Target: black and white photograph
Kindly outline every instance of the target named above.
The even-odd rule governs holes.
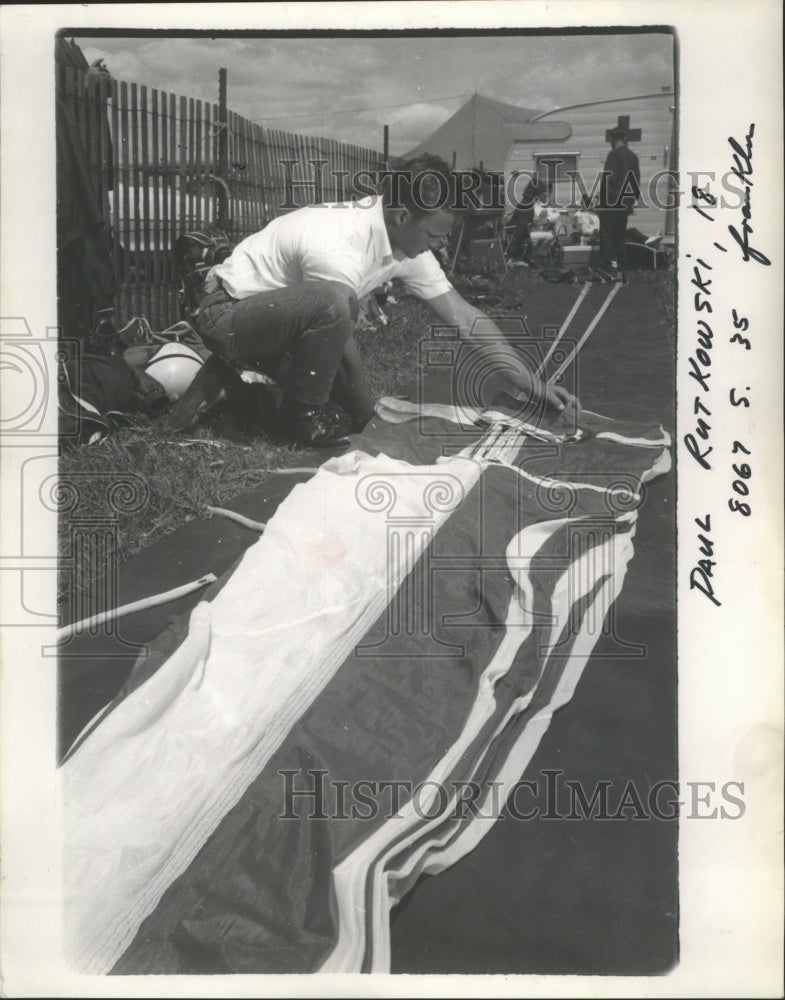
[[[9,995],[431,995],[780,996],[782,987],[782,122],[781,10],[757,0],[742,26],[699,3],[332,4],[68,5],[3,9],[5,40],[28,38],[29,63],[3,41],[2,527],[3,727],[3,973]],[[40,114],[21,99],[34,82]]]

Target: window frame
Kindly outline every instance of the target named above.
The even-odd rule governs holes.
[[[573,150],[558,150],[532,154],[535,171],[537,175],[553,184],[570,180],[566,170],[578,170],[581,152]],[[564,165],[561,168],[561,177],[557,174],[551,177],[550,171],[546,170],[543,176],[540,165],[541,161],[551,161],[560,159]],[[574,167],[571,161],[574,160]]]

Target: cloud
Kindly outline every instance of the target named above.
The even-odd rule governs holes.
[[[446,121],[457,110],[461,102],[456,102],[451,109],[441,105],[416,105],[411,108],[398,109],[389,115],[390,133],[390,145],[393,152],[401,155],[418,144],[422,139],[430,135]]]
[[[580,102],[654,92],[673,81],[671,38],[665,34],[378,37],[371,36],[291,37],[220,36],[172,37],[159,33],[147,37],[83,38],[80,43],[89,60],[103,56],[110,71],[117,78],[217,104],[219,68],[228,68],[228,108],[271,127],[308,135],[325,136],[379,149],[384,124],[390,124],[392,151],[404,151],[422,141],[457,110],[461,100],[437,101],[433,99],[477,91],[504,102],[547,110]]]

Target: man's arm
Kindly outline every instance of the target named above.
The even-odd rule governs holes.
[[[373,417],[375,401],[368,382],[364,364],[354,337],[352,336],[345,345],[340,366],[336,374],[333,387],[333,396],[348,409],[358,429],[363,426]]]
[[[458,327],[461,339],[474,343],[493,358],[493,367],[499,374],[500,387],[525,400],[535,400],[544,399],[548,405],[558,410],[573,407],[579,410],[579,401],[564,388],[544,383],[532,373],[519,353],[510,346],[501,330],[486,314],[466,301],[454,288],[426,302],[446,325]]]

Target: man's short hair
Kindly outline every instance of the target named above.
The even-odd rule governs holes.
[[[401,163],[383,185],[384,206],[393,208],[404,207],[416,218],[439,210],[454,211],[456,186],[455,175],[446,162],[438,156],[426,154]]]
[[[627,142],[627,133],[625,129],[621,127],[614,127],[610,132],[610,140],[613,142],[620,141]]]

